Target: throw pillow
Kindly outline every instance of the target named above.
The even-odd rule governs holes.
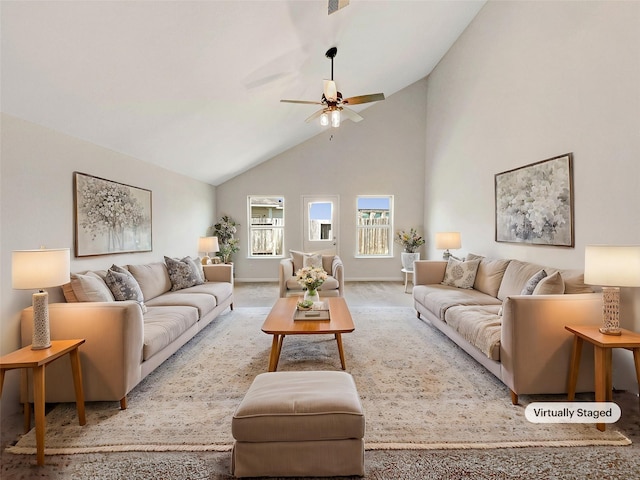
[[[85,274],[71,274],[71,286],[78,302],[114,302],[114,297],[111,291],[101,277],[91,271]]]
[[[565,286],[564,281],[559,271],[541,280],[533,291],[533,295],[551,295],[564,294]]]
[[[203,284],[206,280],[204,274],[203,268],[200,259],[193,259],[189,256],[188,256],[181,259],[182,262],[187,263],[190,267],[195,273],[198,278],[198,284]]]
[[[479,264],[481,260],[479,259],[468,261],[459,261],[453,258],[449,258],[445,272],[445,275],[442,284],[459,288],[472,289],[473,287]]]
[[[133,276],[126,270],[120,267],[113,265],[107,272],[105,279],[107,285],[111,291],[115,300],[119,301],[132,300],[136,301],[141,307],[143,313],[146,313],[147,309],[144,303],[144,298],[139,285]]]
[[[533,295],[534,290],[541,280],[547,276],[546,270],[540,270],[531,277],[529,279],[525,285],[520,293],[522,295]]]
[[[312,267],[323,268],[322,261],[322,254],[304,254],[303,265],[303,267]]]
[[[170,291],[175,291],[194,286],[203,283],[199,278],[197,274],[188,263],[165,256],[164,257],[172,286]]]

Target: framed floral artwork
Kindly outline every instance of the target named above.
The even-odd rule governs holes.
[[[152,250],[152,227],[151,190],[131,186],[82,173],[74,172],[75,256],[79,257],[120,253],[147,252]]]
[[[555,246],[574,247],[574,217],[572,153],[566,154],[500,173],[495,175],[495,241],[502,242],[523,243]]]

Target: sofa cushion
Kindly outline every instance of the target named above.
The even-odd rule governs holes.
[[[511,260],[505,271],[497,296],[500,300],[504,300],[507,296],[520,295],[527,281],[535,274],[545,268],[542,266],[517,260]],[[549,275],[558,269],[544,269]]]
[[[556,295],[565,293],[565,286],[563,278],[560,272],[555,272],[555,273],[542,279],[537,285],[533,291],[533,295]]]
[[[115,300],[119,301],[134,300],[141,306],[143,312],[146,312],[143,294],[135,278],[126,270],[124,268],[113,265],[107,272],[105,279],[107,285],[111,291]]]
[[[446,312],[448,308],[459,305],[495,305],[500,306],[501,302],[496,298],[473,289],[465,289],[437,284],[431,285],[415,285],[413,291],[413,296],[415,300],[421,304],[439,318],[444,321]]]
[[[148,311],[144,316],[144,329],[143,360],[147,360],[170,344],[197,322],[198,318],[198,313],[196,308],[183,306],[167,306],[165,307],[148,307]]]
[[[170,290],[171,288],[171,283],[166,265],[160,261],[148,264],[140,265],[128,265],[128,270],[134,277],[138,283],[143,294],[145,301],[152,299]]]
[[[510,261],[511,260],[497,259],[492,259],[480,257],[481,259],[476,275],[473,288],[489,295],[496,297],[506,269]],[[471,260],[468,256],[466,260]]]
[[[480,350],[489,358],[496,361],[500,361],[500,345],[502,322],[502,317],[498,315],[499,306],[455,306],[450,308],[446,312],[445,319],[446,323],[450,326],[469,342]]]
[[[205,282],[205,283],[181,290],[180,293],[198,293],[211,295],[216,298],[216,305],[221,303],[232,295],[233,291],[233,285],[228,282]]]
[[[461,261],[451,258],[449,258],[442,283],[444,285],[453,286],[458,288],[469,289],[473,288],[477,271],[480,263],[479,259],[467,261]]]
[[[326,279],[322,285],[318,289],[319,291],[328,290],[335,290],[339,288],[339,282],[332,276],[328,275]],[[286,285],[288,290],[294,290],[303,291],[303,287],[297,282],[297,277],[293,276],[286,280]]]
[[[525,285],[520,293],[522,295],[533,295],[534,290],[541,280],[548,276],[546,270],[540,270],[531,277],[529,279]]]
[[[584,272],[581,270],[561,270],[561,274],[564,281],[565,287],[565,294],[572,294],[593,293],[594,289],[589,285],[584,284]]]
[[[88,272],[85,274],[72,274],[70,284],[74,294],[78,302],[110,302],[114,301],[114,297],[110,289],[102,278],[94,272]]]
[[[185,262],[165,256],[164,257],[171,283],[171,291],[175,291],[179,290],[203,283],[197,272],[192,267],[189,263]]]
[[[189,306],[197,308],[200,319],[213,310],[217,304],[216,297],[208,293],[190,293],[182,290],[177,292],[171,291],[166,293],[147,302],[148,306]]]

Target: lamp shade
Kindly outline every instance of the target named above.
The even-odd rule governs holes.
[[[435,244],[436,249],[457,249],[461,248],[461,239],[460,232],[440,232],[436,233]]]
[[[198,250],[200,252],[208,253],[211,252],[218,252],[219,248],[218,237],[214,236],[208,237],[199,237]]]
[[[585,248],[585,271],[584,275],[585,283],[593,285],[625,287],[640,287],[640,245],[587,245]]]
[[[50,249],[28,250],[12,251],[12,285],[14,289],[42,289],[65,284],[70,281],[70,251],[67,247],[63,249]]]

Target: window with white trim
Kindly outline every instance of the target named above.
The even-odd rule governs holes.
[[[249,252],[249,256],[254,258],[279,257],[283,255],[284,247],[284,196],[248,196]]]
[[[356,223],[357,239],[357,247],[356,256],[361,257],[388,257],[393,255],[392,249],[393,239],[392,235],[393,217],[393,195],[381,196],[357,196],[357,214]]]

